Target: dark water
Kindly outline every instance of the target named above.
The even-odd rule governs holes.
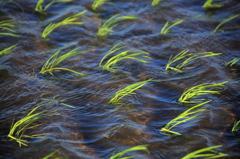
[[[178,1],[163,0],[157,7],[151,7],[151,0],[112,0],[112,5],[108,4],[101,6],[98,13],[91,10],[92,0],[76,0],[72,2],[54,4],[47,11],[48,15],[40,15],[34,11],[37,0],[22,0],[17,2],[22,6],[24,12],[14,3],[1,1],[0,12],[0,20],[12,19],[19,23],[15,29],[20,37],[0,36],[0,51],[8,47],[17,44],[10,54],[0,56],[0,86],[1,90],[0,99],[0,158],[7,159],[39,159],[60,148],[55,157],[88,159],[97,158],[110,158],[113,154],[134,146],[147,144],[150,154],[142,151],[137,151],[129,153],[139,159],[176,159],[180,158],[193,151],[203,148],[216,145],[223,145],[218,151],[229,154],[228,159],[235,159],[240,158],[240,132],[231,133],[231,129],[235,120],[240,120],[240,85],[240,68],[238,64],[233,67],[224,67],[224,63],[240,56],[240,29],[227,30],[216,34],[212,33],[216,26],[223,20],[231,15],[240,14],[240,4],[238,0],[219,1],[224,3],[224,7],[218,9],[208,10],[203,9],[204,0]],[[213,101],[203,107],[207,109],[199,118],[177,126],[174,131],[181,132],[181,136],[168,137],[159,131],[172,119],[187,109],[187,106],[179,104],[177,101],[185,89],[204,83],[216,83],[228,81],[225,91],[218,95],[209,95],[204,97]],[[57,100],[65,100],[66,103],[76,108],[71,108],[58,104],[48,105],[46,109],[52,110],[56,108],[60,115],[48,117],[37,122],[43,125],[34,129],[28,130],[28,134],[43,133],[49,133],[45,138],[37,139],[30,139],[27,146],[20,147],[14,141],[10,141],[7,137],[13,119],[20,119],[41,102],[40,94],[49,93],[44,97],[50,99],[57,95]],[[152,59],[146,64],[134,61],[123,61],[115,72],[102,71],[98,66],[101,59],[112,46],[121,42],[129,48],[139,49],[149,52]],[[83,50],[90,50],[89,52],[72,57],[63,62],[61,66],[89,75],[83,77],[64,71],[54,72],[54,77],[49,74],[40,75],[39,71],[47,59],[54,53],[67,45],[71,48],[79,47]],[[182,73],[166,73],[165,66],[171,54],[175,55],[183,50],[188,50],[193,53],[202,52],[221,52],[223,55],[200,59],[190,64],[193,68],[187,70]],[[138,16],[138,20],[125,22],[115,28],[116,33],[100,40],[96,35],[98,28],[102,21],[118,13]],[[135,95],[125,97],[123,106],[117,108],[107,103],[115,92],[129,85],[147,79],[155,79],[163,82],[150,82],[143,88],[151,93],[136,91]],[[54,31],[45,39],[41,39],[41,32],[51,22],[57,22],[84,10],[88,10],[80,20],[86,23],[82,25],[69,25],[60,27]],[[200,18],[188,20],[172,28],[170,34],[160,35],[160,30],[166,22],[178,19],[191,18],[201,14]],[[224,27],[240,26],[240,16],[224,25]]]

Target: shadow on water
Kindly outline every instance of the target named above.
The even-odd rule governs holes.
[[[194,0],[187,2],[182,0],[170,1],[162,1],[155,7],[151,6],[151,0],[125,0],[119,1],[113,0],[108,4],[103,5],[96,11],[92,10],[92,1],[86,0],[56,3],[46,10],[47,15],[42,15],[34,11],[36,1],[31,0],[25,1],[10,1],[0,2],[0,21],[12,19],[18,24],[13,28],[20,37],[0,35],[0,50],[18,44],[9,53],[0,55],[0,158],[9,159],[41,159],[59,148],[59,151],[53,156],[72,159],[79,158],[88,159],[109,158],[113,155],[128,148],[139,145],[148,145],[150,155],[143,151],[135,151],[128,153],[139,159],[154,159],[158,158],[167,159],[178,159],[198,149],[216,145],[224,145],[216,151],[228,154],[227,159],[236,159],[240,157],[240,132],[231,132],[234,121],[240,119],[239,99],[240,95],[239,86],[240,68],[238,63],[231,67],[227,67],[223,64],[239,56],[240,45],[240,28],[229,29],[222,32],[212,33],[216,26],[231,15],[240,14],[240,3],[236,0],[223,1],[225,5],[221,8],[206,10],[202,8],[204,1]],[[217,83],[228,81],[224,90],[219,94],[204,96],[211,102],[203,106],[206,110],[200,117],[176,126],[173,130],[183,135],[170,137],[158,131],[171,120],[189,108],[188,104],[178,104],[178,99],[185,90],[202,83]],[[20,146],[13,141],[9,140],[7,136],[13,120],[17,121],[42,102],[39,98],[42,94],[47,94],[46,98],[51,99],[56,96],[57,101],[63,101],[74,108],[67,107],[58,102],[49,104],[46,110],[52,110],[57,108],[59,115],[43,118],[36,122],[41,125],[25,131],[27,134],[48,133],[44,138],[28,139],[28,146]],[[138,49],[148,52],[151,59],[146,60],[150,63],[143,63],[133,60],[124,60],[118,63],[115,73],[103,70],[99,67],[99,63],[103,56],[115,45],[121,41],[129,49]],[[73,56],[63,61],[59,66],[74,70],[87,75],[81,76],[62,70],[55,71],[53,76],[47,73],[43,75],[39,73],[44,63],[58,50],[64,48],[62,54],[77,47],[88,52]],[[171,55],[174,56],[184,50],[188,50],[192,53],[205,52],[223,53],[219,56],[215,56],[199,59],[190,63],[187,69],[182,72],[166,71],[165,67]],[[113,34],[100,39],[96,34],[103,21],[118,13],[137,16],[138,20],[128,20],[115,27]],[[122,98],[122,106],[116,106],[108,103],[110,99],[117,91],[135,83],[150,79],[159,81],[149,82],[142,88],[146,91],[137,90],[133,95]],[[84,10],[88,11],[78,20],[86,23],[82,25],[65,25],[57,28],[45,39],[41,38],[42,30],[51,22],[58,22]],[[160,32],[165,23],[176,19],[188,19],[182,23],[173,27],[169,33],[161,36]],[[226,28],[239,26],[240,16],[225,24],[221,28]],[[201,14],[199,18],[191,18]],[[45,5],[51,1],[45,1]]]

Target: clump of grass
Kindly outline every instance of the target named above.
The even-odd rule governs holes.
[[[0,24],[0,32],[1,30],[0,35],[7,35],[16,37],[20,37],[19,35],[15,34],[17,32],[11,28],[15,27],[16,23],[12,20],[3,20],[5,21],[1,21]],[[8,32],[2,32],[4,31],[10,31]]]
[[[225,66],[232,66],[237,63],[240,59],[240,57],[236,58],[234,58],[234,59],[226,63],[225,62]]]
[[[113,30],[114,26],[115,28],[119,23],[120,22],[124,20],[134,20],[139,19],[135,16],[119,16],[122,14],[118,14],[113,16],[105,22],[99,29],[97,33],[97,36],[102,37],[109,35],[110,35],[114,32]]]
[[[42,14],[47,14],[45,12],[49,7],[55,3],[64,2],[70,2],[74,0],[53,0],[48,3],[44,8],[43,5],[43,4],[45,0],[38,0],[37,5],[36,3],[35,11],[36,11]]]
[[[59,56],[59,54],[61,51],[61,49],[59,50],[50,57],[45,63],[42,67],[40,72],[38,72],[42,74],[49,73],[52,75],[54,74],[52,72],[56,70],[64,70],[69,71],[71,72],[82,76],[86,74],[83,74],[79,72],[66,68],[60,67],[55,67],[59,64],[66,59],[74,55],[80,54],[88,51],[75,51],[79,49],[80,48],[76,48],[72,50],[61,56]]]
[[[21,148],[21,145],[27,146],[27,142],[29,142],[25,139],[30,138],[41,138],[45,136],[46,134],[47,133],[42,134],[28,135],[25,134],[25,131],[29,129],[32,129],[41,125],[42,124],[34,125],[33,124],[34,122],[47,116],[59,115],[59,113],[55,113],[56,110],[51,112],[47,112],[47,110],[44,110],[36,113],[35,111],[39,108],[45,105],[46,105],[46,103],[44,104],[39,105],[30,111],[26,116],[11,125],[10,132],[9,131],[8,137],[17,142]]]
[[[165,133],[169,133],[178,135],[182,135],[179,133],[171,130],[171,129],[178,125],[186,122],[193,119],[197,118],[199,115],[199,113],[205,111],[205,109],[196,109],[198,108],[205,104],[209,103],[211,101],[208,101],[204,102],[190,108],[181,114],[177,116],[177,117],[173,119],[169,122],[168,123],[165,127],[160,130],[160,132]]]
[[[79,19],[82,15],[83,14],[88,11],[86,11],[86,10],[84,11],[69,17],[60,22],[56,23],[51,23],[46,27],[42,33],[41,37],[44,38],[46,38],[52,31],[61,26],[66,25],[81,25],[85,23],[86,22],[75,22],[75,20]]]
[[[93,4],[92,5],[92,9],[95,11],[102,5],[108,2],[110,0],[94,0]]]
[[[218,146],[213,146],[201,149],[190,153],[182,158],[180,159],[191,159],[203,157],[206,159],[220,158],[221,157],[227,156],[228,155],[220,152],[215,151],[214,149],[221,147],[223,146],[221,145],[216,145]]]
[[[148,63],[148,61],[142,59],[144,59],[144,58],[148,59],[152,59],[149,57],[149,53],[148,53],[144,51],[135,49],[129,50],[124,51],[117,54],[117,55],[110,57],[104,65],[103,62],[103,61],[111,55],[122,49],[126,48],[126,46],[122,46],[120,47],[118,46],[122,44],[121,42],[113,46],[101,60],[99,64],[99,67],[104,68],[102,69],[107,70],[112,72],[118,67],[114,66],[117,65],[115,64],[122,60],[129,59],[136,60],[144,63]]]
[[[220,91],[216,90],[210,90],[213,89],[223,89],[225,83],[226,85],[227,81],[220,83],[208,83],[200,84],[184,91],[180,98],[178,100],[179,102],[184,103],[197,103],[207,99],[199,99],[189,100],[195,98],[202,95],[215,94],[220,94]]]
[[[215,4],[214,5],[213,0],[206,0],[206,1],[202,7],[205,9],[218,8],[222,7],[224,5],[220,4]]]
[[[172,22],[167,21],[163,27],[160,33],[165,35],[165,34],[169,33],[170,29],[175,26],[185,21],[184,19],[177,19]]]
[[[148,145],[137,145],[139,146],[135,146],[130,148],[118,153],[118,154],[115,155],[110,157],[110,159],[117,159],[123,155],[129,152],[134,151],[143,150],[147,152],[148,152],[148,155],[150,153],[147,148]],[[127,159],[132,158],[135,156],[131,156],[129,157],[124,157],[120,159]]]
[[[213,32],[214,33],[218,32],[219,31],[224,31],[224,29],[220,30],[218,30],[222,25],[233,19],[238,17],[240,15],[234,15],[232,16],[231,16],[225,19],[219,24],[218,25]]]
[[[185,69],[184,66],[191,62],[200,58],[214,56],[220,55],[221,53],[206,52],[198,53],[188,53],[188,51],[186,50],[184,50],[178,54],[174,57],[171,56],[173,55],[171,55],[169,60],[166,66],[165,65],[165,70],[172,70],[177,72],[181,72]],[[174,67],[170,66],[173,64],[180,61],[183,60],[183,61],[179,64]],[[182,59],[186,59],[184,60]]]
[[[157,6],[158,4],[161,0],[153,0],[151,4],[153,6]]]
[[[8,54],[12,48],[16,47],[18,45],[13,45],[9,47],[1,51],[0,50],[0,55],[4,54]]]
[[[147,80],[140,82],[132,84],[116,92],[114,96],[110,99],[109,103],[112,104],[110,103],[114,104],[118,104],[120,99],[121,99],[126,96],[135,94],[137,94],[133,92],[136,90],[138,90],[148,82],[151,81],[155,81],[151,79],[150,79],[148,80]]]
[[[240,127],[239,124],[240,126],[240,121],[235,121],[232,129],[232,133],[234,131],[238,131]]]

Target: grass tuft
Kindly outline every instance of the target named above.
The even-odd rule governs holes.
[[[224,31],[224,29],[220,30],[218,30],[222,25],[233,19],[238,17],[240,15],[238,14],[239,15],[234,15],[229,17],[225,19],[219,24],[218,25],[213,32],[214,33],[218,32],[219,31]]]
[[[214,149],[221,147],[223,146],[221,145],[216,145],[218,146],[214,146],[201,149],[190,153],[182,158],[180,159],[191,159],[198,158],[202,157],[206,159],[213,159],[223,157],[228,155],[220,152],[215,151]]]
[[[95,11],[102,5],[108,2],[110,0],[94,0],[93,4],[92,5],[92,9]]]
[[[167,21],[163,27],[160,33],[165,35],[165,34],[169,33],[170,29],[175,26],[185,21],[184,19],[177,19],[172,22]]]
[[[240,126],[240,121],[235,121],[232,129],[232,133],[234,131],[238,131],[240,128],[239,124]]]
[[[101,60],[99,64],[99,67],[104,68],[102,69],[107,70],[112,72],[118,67],[114,66],[120,61],[126,59],[130,59],[139,61],[144,63],[148,63],[148,61],[141,59],[144,58],[151,59],[151,57],[149,57],[149,53],[148,53],[144,51],[135,49],[131,50],[127,50],[119,53],[117,55],[110,57],[104,65],[103,62],[106,58],[120,50],[121,50],[127,47],[123,46],[119,47],[122,43],[117,43],[119,44],[114,45]]]
[[[224,5],[220,4],[215,4],[214,5],[213,0],[206,0],[206,1],[202,7],[205,9],[218,8],[222,7]]]
[[[237,58],[236,58],[226,63],[225,62],[225,66],[232,66],[237,63],[240,59],[240,57],[239,57]]]
[[[139,146],[135,146],[130,148],[118,153],[115,155],[110,157],[110,159],[117,159],[123,155],[129,152],[134,151],[143,150],[147,152],[148,152],[148,155],[150,153],[147,148],[148,145],[137,145]],[[124,157],[120,159],[127,159],[132,158],[135,156],[131,156],[129,157]]]
[[[33,124],[34,122],[47,116],[58,115],[59,115],[59,113],[55,113],[56,110],[51,112],[47,112],[47,110],[45,110],[35,113],[36,110],[41,107],[45,105],[46,105],[46,103],[44,104],[39,105],[30,111],[26,116],[11,125],[10,131],[8,135],[8,136],[11,140],[15,140],[19,145],[21,147],[22,145],[27,146],[27,142],[29,142],[25,139],[30,138],[41,138],[45,136],[47,134],[45,133],[43,134],[27,135],[24,134],[27,129],[32,129],[41,125],[42,124],[34,125]]]
[[[0,55],[4,54],[8,54],[12,48],[16,47],[18,45],[13,45],[9,47],[1,51],[0,50]]]
[[[38,73],[44,74],[48,72],[49,73],[52,75],[54,74],[52,72],[56,70],[64,70],[69,71],[71,72],[82,76],[86,74],[83,74],[73,70],[61,67],[55,67],[59,64],[66,59],[74,55],[80,54],[88,51],[75,51],[79,49],[80,48],[76,48],[72,50],[61,56],[59,56],[59,54],[61,51],[61,49],[59,50],[50,57],[45,63],[42,67],[41,71]]]
[[[160,130],[160,132],[165,133],[169,133],[178,135],[182,135],[179,133],[171,130],[171,129],[178,125],[186,122],[193,119],[197,118],[199,115],[199,113],[205,111],[205,109],[196,109],[198,108],[205,104],[209,103],[210,102],[212,101],[207,101],[192,107],[187,110],[173,119],[169,122],[167,123],[165,127]]]
[[[5,35],[17,37],[21,37],[19,35],[15,34],[17,32],[11,28],[15,27],[15,24],[18,24],[15,22],[12,21],[14,20],[3,20],[5,21],[1,21],[0,24],[0,32],[1,30],[0,35]],[[5,32],[6,31],[10,31],[9,32]],[[1,31],[5,31],[3,32]]]
[[[110,35],[114,32],[113,29],[114,27],[118,25],[120,21],[127,20],[134,20],[139,19],[135,16],[119,16],[122,14],[118,14],[113,16],[105,22],[99,29],[97,33],[97,36],[102,37],[109,35]]]
[[[85,23],[86,22],[75,22],[75,20],[79,19],[82,15],[83,14],[88,11],[86,11],[86,10],[84,11],[69,17],[60,22],[56,23],[51,23],[46,27],[42,33],[41,37],[44,38],[46,38],[52,31],[61,26],[66,25],[81,25]]]
[[[37,5],[36,3],[35,11],[36,11],[42,14],[47,14],[45,12],[49,7],[55,3],[64,2],[70,2],[74,0],[53,0],[48,3],[44,8],[43,5],[43,4],[45,0],[38,0]]]
[[[220,53],[207,52],[197,53],[188,53],[188,51],[186,50],[184,50],[178,54],[174,57],[173,58],[171,54],[171,56],[166,66],[165,65],[165,70],[172,70],[177,72],[181,72],[185,69],[187,69],[187,68],[183,66],[185,66],[189,63],[195,60],[205,57],[216,56],[222,54]],[[173,64],[180,61],[180,60],[183,60],[180,64],[179,64],[174,67],[170,66]],[[183,59],[185,59],[184,61]]]
[[[118,104],[120,99],[121,99],[126,96],[135,94],[137,94],[133,92],[136,90],[138,90],[148,82],[153,81],[155,80],[150,79],[148,80],[147,80],[140,82],[132,84],[116,92],[114,96],[110,99],[109,104]]]
[[[153,6],[157,6],[158,4],[161,0],[153,0],[151,4]]]
[[[220,91],[216,90],[210,90],[213,89],[223,89],[225,83],[226,85],[227,81],[220,83],[206,83],[195,86],[189,89],[184,91],[180,98],[178,100],[179,102],[184,103],[197,103],[201,102],[207,99],[201,99],[189,100],[195,98],[202,95],[215,94],[220,94]]]

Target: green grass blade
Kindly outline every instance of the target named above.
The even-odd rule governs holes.
[[[202,7],[205,9],[215,8],[219,8],[223,6],[222,4],[215,4],[214,5],[213,0],[206,0],[206,1]]]
[[[170,23],[171,22],[166,22],[162,29],[160,33],[163,34],[167,34],[170,30],[171,28],[185,21],[184,19],[178,19],[174,20],[174,21]]]
[[[49,159],[50,158],[60,150],[61,149],[58,149],[56,150],[43,158],[41,159]]]
[[[151,4],[153,6],[157,6],[158,4],[161,0],[153,0]]]
[[[1,51],[0,50],[0,55],[4,54],[8,54],[11,49],[17,46],[18,45],[13,45],[9,47]]]
[[[93,4],[92,5],[92,9],[95,11],[102,5],[108,2],[110,0],[94,0]]]
[[[225,62],[225,66],[229,66],[227,65],[232,66],[237,63],[240,59],[240,57],[236,58],[226,63]]]
[[[234,131],[238,131],[240,128],[240,119],[239,121],[235,121],[233,127],[231,131],[233,132]]]
[[[235,15],[228,17],[228,18],[223,20],[215,29],[213,32],[214,33],[216,33],[221,26],[231,20],[238,17],[240,15],[238,14],[239,15]]]

